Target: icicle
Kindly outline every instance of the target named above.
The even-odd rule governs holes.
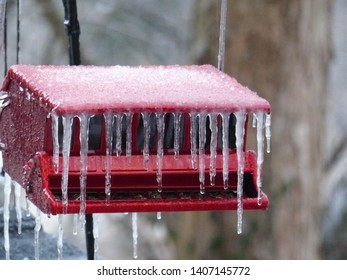
[[[162,212],[157,212],[157,220],[161,220],[162,218]]]
[[[220,25],[219,40],[219,45],[218,64],[218,69],[222,71],[224,71],[224,66],[225,46],[225,34],[226,26],[227,6],[227,0],[222,0],[221,7]]]
[[[191,113],[190,114],[190,120],[191,124],[190,131],[191,149],[191,157],[192,167],[193,169],[197,169],[197,136],[196,125],[196,121],[197,113],[193,112]]]
[[[62,260],[63,258],[63,236],[64,232],[63,221],[63,216],[64,215],[60,214],[58,216],[58,235],[57,244],[58,260]]]
[[[264,159],[264,139],[263,135],[264,119],[264,112],[262,111],[258,111],[254,114],[256,114],[257,122],[257,178],[256,180],[258,188],[258,196],[257,201],[258,199],[258,205],[261,205],[262,201],[262,179],[261,181],[262,175],[262,167]]]
[[[17,228],[18,234],[21,234],[22,220],[22,215],[20,199],[21,197],[21,187],[17,182],[13,181],[14,186],[15,200],[15,205],[17,221]]]
[[[11,185],[11,180],[10,176],[6,173],[5,172],[4,179],[4,203],[3,210],[4,230],[4,246],[6,258],[6,260],[10,260],[10,248],[9,227],[10,209],[10,205]]]
[[[236,127],[235,131],[236,141],[236,145],[238,165],[238,169],[237,178],[238,176],[237,185],[237,219],[238,217],[237,224],[237,233],[240,234],[242,233],[242,224],[243,206],[242,202],[243,190],[244,163],[244,153],[243,149],[244,145],[244,136],[245,128],[246,112],[240,111],[235,113],[236,121]]]
[[[57,174],[59,170],[59,135],[58,131],[59,123],[59,118],[56,114],[52,113],[51,115],[52,125],[52,129],[53,147],[53,160],[54,172]]]
[[[127,113],[126,114],[126,119],[127,123],[126,132],[126,156],[129,160],[131,159],[132,151],[132,125],[133,113],[129,112]]]
[[[111,190],[111,175],[112,157],[112,153],[113,149],[112,145],[113,141],[113,133],[112,131],[114,120],[113,114],[109,113],[105,113],[104,116],[105,120],[106,140],[106,152],[105,173],[105,186],[106,202],[107,206],[110,202]]]
[[[175,160],[178,160],[179,158],[180,140],[180,126],[181,114],[179,113],[174,113],[174,156]]]
[[[30,207],[29,200],[30,199],[26,198],[26,217],[30,217],[31,216],[30,211]]]
[[[68,115],[70,116],[64,116],[62,117],[63,123],[63,147],[62,151],[63,159],[62,180],[61,184],[62,196],[62,203],[64,207],[64,211],[65,213],[67,207],[68,201],[68,182],[69,162],[70,154],[71,140],[72,128],[73,116]]]
[[[270,153],[270,148],[271,132],[271,113],[267,113],[265,116],[265,135],[267,142],[267,153]]]
[[[223,179],[224,189],[228,189],[229,173],[229,124],[230,114],[228,113],[223,113],[221,114],[222,118],[222,142],[223,168]]]
[[[123,114],[121,113],[117,113],[116,116],[116,156],[120,156],[122,151],[122,120]]]
[[[158,192],[162,192],[162,163],[164,151],[164,146],[163,148],[164,142],[164,135],[165,125],[164,120],[165,114],[163,113],[156,113],[157,121],[157,139],[158,137],[157,146],[157,172],[156,172],[158,187]]]
[[[81,219],[82,215],[74,214],[73,214],[73,235],[77,235],[78,233],[78,228],[79,216]],[[82,229],[82,224],[86,223],[85,222],[85,217],[84,217],[80,220],[82,220],[81,223],[81,227]]]
[[[206,118],[207,114],[205,112],[201,112],[200,114],[199,112],[199,175],[200,189],[200,193],[203,194],[205,193],[205,154],[206,134]]]
[[[211,113],[210,115],[209,113],[210,125],[211,134],[210,151],[210,182],[211,186],[215,186],[216,167],[217,147],[218,126],[217,123],[217,114],[215,113]]]
[[[98,259],[99,243],[99,216],[98,214],[94,214],[93,217],[93,228],[94,246],[94,259],[96,260]]]
[[[89,131],[89,127],[90,117],[84,113],[79,116],[80,120],[80,214],[79,212],[80,227],[83,228],[85,224],[86,197],[87,172],[88,164],[88,149]]]
[[[133,248],[133,258],[136,259],[138,258],[138,213],[132,213],[132,230]]]
[[[148,112],[143,112],[142,114],[144,130],[144,140],[143,153],[144,169],[148,170],[149,156],[149,151],[150,133],[150,113]]]
[[[252,116],[253,116],[252,123],[252,127],[255,128],[256,128],[257,124],[257,118],[255,113],[253,113]]]
[[[35,248],[35,260],[39,260],[40,250],[39,234],[41,229],[41,212],[39,208],[36,209],[35,226],[34,230],[35,232],[35,238],[34,242]]]

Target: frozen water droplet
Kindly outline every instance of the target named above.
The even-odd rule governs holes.
[[[209,113],[210,125],[211,134],[210,149],[210,182],[211,186],[215,186],[216,167],[217,147],[218,126],[217,123],[217,114],[215,113],[211,113],[210,115]]]
[[[38,207],[36,210],[35,225],[34,231],[35,233],[35,238],[34,242],[35,250],[35,260],[39,260],[40,250],[39,234],[41,229],[41,212]]]
[[[258,205],[261,205],[262,201],[262,179],[261,181],[262,175],[262,167],[264,159],[264,139],[263,135],[264,119],[264,112],[262,111],[258,111],[254,114],[256,114],[257,122],[257,178],[256,180],[258,188],[258,196],[257,201],[258,199]]]
[[[84,113],[79,116],[80,122],[80,211],[80,215],[79,219],[81,228],[83,228],[85,221],[86,199],[87,172],[88,164],[88,149],[89,131],[89,127],[90,117]]]
[[[138,258],[138,213],[132,213],[132,230],[133,248],[133,258],[136,259]]]
[[[175,113],[174,116],[174,157],[177,161],[179,159],[180,139],[180,126],[181,114],[179,113]]]
[[[265,117],[265,135],[267,142],[267,153],[270,153],[270,148],[271,132],[271,113],[267,113]]]
[[[68,180],[69,164],[70,154],[71,140],[72,128],[73,116],[69,115],[68,116],[64,116],[62,117],[63,123],[63,147],[62,151],[63,159],[62,182],[61,181],[62,198],[62,203],[64,208],[64,212],[66,212],[67,208],[68,200]]]
[[[228,189],[229,173],[229,125],[230,113],[223,113],[221,114],[222,118],[222,146],[223,166],[223,179],[224,189]]]
[[[193,169],[197,169],[197,128],[196,123],[197,113],[193,112],[191,112],[190,115],[190,120],[191,124],[190,129],[191,150],[191,159],[192,167]]]
[[[207,113],[203,112],[199,113],[199,175],[200,189],[200,193],[203,194],[205,193],[205,154],[206,134],[206,119]]]
[[[144,169],[148,170],[149,156],[149,151],[150,133],[150,113],[148,112],[143,112],[142,114],[144,130],[144,142],[143,153]]]
[[[106,204],[110,204],[111,188],[111,175],[112,157],[112,153],[113,149],[112,145],[113,141],[113,133],[112,131],[114,120],[113,114],[109,113],[110,112],[104,114],[105,123],[106,137],[106,151],[105,172],[105,188],[106,200]]]
[[[242,200],[243,192],[243,188],[244,166],[244,150],[243,152],[244,144],[245,123],[246,117],[246,113],[243,111],[239,111],[235,113],[236,121],[236,126],[235,131],[236,141],[237,159],[238,163],[237,182],[237,233],[240,234],[242,233],[242,225],[243,205]]]
[[[53,161],[54,171],[57,175],[59,168],[59,144],[58,125],[58,121],[59,117],[56,114],[52,113],[51,115],[52,125],[52,129],[53,147]]]
[[[157,139],[158,137],[157,144],[157,169],[156,173],[158,186],[158,192],[162,192],[162,165],[164,150],[164,136],[165,124],[164,120],[165,114],[163,113],[156,113],[157,121]]]

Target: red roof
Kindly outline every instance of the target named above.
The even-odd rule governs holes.
[[[11,67],[1,89],[6,90],[11,80],[15,80],[35,98],[41,99],[43,104],[49,112],[53,110],[58,114],[76,114],[83,112],[94,114],[99,114],[108,111],[162,111],[167,112],[178,111],[185,112],[198,111],[233,112],[241,110],[249,111],[261,110],[270,111],[270,104],[254,92],[239,83],[233,78],[210,65],[194,66],[140,66],[136,67],[124,66],[40,66],[16,65]]]

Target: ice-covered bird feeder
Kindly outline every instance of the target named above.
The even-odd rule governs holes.
[[[43,212],[49,214],[75,213],[81,215],[95,213],[128,212],[147,212],[221,210],[237,210],[240,218],[244,209],[268,209],[268,199],[261,187],[261,174],[264,155],[264,138],[270,139],[270,106],[268,102],[226,74],[209,65],[195,66],[149,66],[139,67],[117,66],[44,66],[14,65],[10,69],[2,86],[2,91],[6,93],[10,104],[3,109],[0,123],[1,139],[5,146],[3,156],[5,171],[25,189],[27,198]],[[257,153],[245,149],[248,116],[254,116],[256,121],[258,146]]]

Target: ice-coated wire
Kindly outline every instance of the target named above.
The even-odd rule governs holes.
[[[225,47],[225,32],[226,28],[227,8],[227,0],[222,0],[221,4],[220,21],[219,41],[218,63],[218,69],[222,71],[224,71],[224,67]]]

